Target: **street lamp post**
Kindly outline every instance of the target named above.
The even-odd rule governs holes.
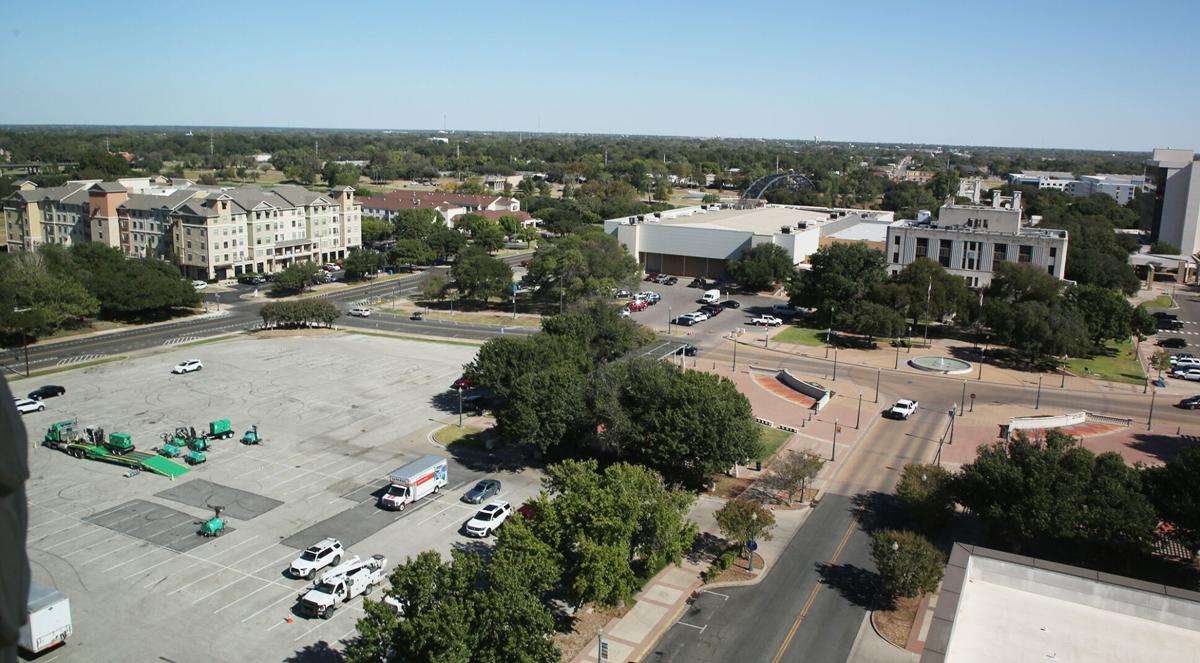
[[[856,417],[856,423],[855,428],[857,431],[860,427],[861,419],[861,415],[862,399],[863,395],[861,391],[858,396],[858,401]]]
[[[960,399],[959,414],[960,415],[964,414],[965,412],[966,390],[967,384],[966,380],[963,380],[962,389],[962,394]]]
[[[458,395],[458,425],[460,429],[463,427],[463,407],[462,388],[460,385],[457,389]]]
[[[834,346],[834,356],[832,378],[832,382],[837,380],[838,352],[838,348]]]
[[[737,352],[737,342],[735,333],[731,332],[730,339],[733,345],[733,351],[732,370],[736,372]]]
[[[1043,376],[1039,374],[1039,379],[1036,397],[1035,402],[1035,410],[1040,408],[1040,397],[1042,388]]]
[[[671,334],[672,316],[672,310],[670,306],[668,306],[668,328],[667,332],[668,336]]]
[[[748,533],[750,541],[754,541],[754,530],[756,529],[757,513],[752,511],[751,518],[751,531]],[[752,574],[753,572],[753,562],[754,550],[747,546],[748,560],[748,572]]]
[[[832,445],[831,456],[830,462],[836,462],[836,441],[838,432],[840,428],[839,419],[835,417],[835,425],[833,433],[832,441]]]
[[[1152,430],[1152,426],[1154,410],[1156,393],[1157,393],[1157,389],[1151,392],[1151,399],[1148,418],[1147,427],[1147,431]]]
[[[894,369],[898,370],[900,343],[896,343],[895,356]]]
[[[877,369],[877,377],[876,381],[874,403],[879,403],[879,398],[881,375],[881,369]]]

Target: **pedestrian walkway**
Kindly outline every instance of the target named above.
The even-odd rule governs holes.
[[[919,654],[898,647],[886,641],[876,632],[871,623],[871,614],[869,611],[864,617],[846,663],[916,663],[921,658]]]

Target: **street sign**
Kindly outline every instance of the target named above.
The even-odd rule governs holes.
[[[600,645],[600,660],[604,661],[609,660],[608,649],[608,643],[601,640]]]
[[[976,398],[976,394],[974,393],[972,393],[969,395],[972,400]]]
[[[757,542],[755,540],[751,540],[746,543],[746,548],[751,552],[756,551],[758,546]]]

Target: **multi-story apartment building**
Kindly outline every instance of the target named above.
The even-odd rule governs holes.
[[[1145,176],[1098,174],[1081,176],[1076,180],[1068,183],[1065,192],[1076,197],[1086,197],[1096,194],[1105,194],[1115,199],[1118,204],[1124,205],[1133,199],[1138,191],[1144,190],[1146,183]]]
[[[992,206],[958,205],[949,200],[940,209],[937,219],[901,222],[888,227],[886,245],[890,272],[894,274],[918,258],[925,257],[938,262],[951,273],[962,276],[970,287],[981,288],[990,284],[993,271],[1000,262],[1007,261],[1034,265],[1061,279],[1065,276],[1068,235],[1066,230],[1030,228],[1022,226],[1020,192],[1016,192],[1011,198],[994,195]]]
[[[41,190],[27,182],[3,203],[8,250],[30,250],[44,243],[67,244],[89,240],[116,247],[131,257],[158,257],[176,262],[189,278],[227,278],[250,272],[274,273],[297,261],[327,262],[343,258],[350,249],[361,246],[361,205],[355,200],[353,187],[338,187],[325,194],[294,186],[223,188],[197,186],[189,181],[174,182],[159,177],[114,182],[80,181]]]

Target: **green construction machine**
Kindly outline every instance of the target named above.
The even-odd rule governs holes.
[[[197,534],[207,537],[218,537],[226,530],[226,523],[221,517],[221,511],[225,508],[222,506],[213,506],[214,512],[214,517],[203,522],[200,527]]]
[[[81,432],[76,419],[54,422],[47,430],[42,445],[62,451],[73,457],[104,461],[158,474],[172,479],[187,472],[187,468],[149,452],[137,450],[129,433],[113,432],[106,437],[102,428],[89,426]]]
[[[235,433],[229,419],[220,419],[209,423],[209,429],[206,437],[212,439],[228,439],[233,437]]]
[[[244,444],[249,445],[260,445],[263,441],[259,435],[256,423],[252,428],[252,429],[245,432],[240,441]]]

